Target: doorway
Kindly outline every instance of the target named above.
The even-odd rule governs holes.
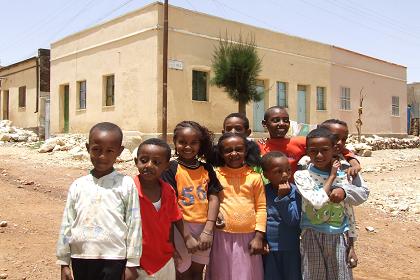
[[[262,97],[260,101],[256,102],[254,102],[253,109],[253,131],[258,132],[264,132],[264,128],[262,124],[262,120],[264,119],[265,107],[265,100],[264,102],[265,96],[265,90],[264,81],[262,80],[257,80],[256,83],[256,87],[258,94]]]
[[[297,94],[297,122],[300,123],[306,124],[307,123],[306,114],[306,97],[307,87],[303,85],[298,85]]]
[[[62,117],[63,121],[63,133],[68,133],[69,131],[69,85],[64,85],[62,88],[62,95],[63,113]]]
[[[9,120],[9,90],[4,90],[3,93],[3,98],[2,102],[3,106],[2,111],[2,115],[4,120]]]

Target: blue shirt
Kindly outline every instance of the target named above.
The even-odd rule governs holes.
[[[267,214],[267,219],[266,238],[269,245],[270,251],[299,251],[299,245],[300,227],[299,227],[301,212],[301,198],[296,189],[295,184],[290,184],[291,190],[289,194],[283,197],[278,196],[277,192],[270,183],[265,186]]]

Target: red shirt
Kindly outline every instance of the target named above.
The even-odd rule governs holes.
[[[169,261],[173,254],[174,250],[173,245],[170,240],[171,223],[182,219],[182,214],[178,206],[175,191],[169,184],[159,179],[161,187],[161,207],[158,212],[151,201],[143,193],[139,178],[137,175],[134,179],[139,195],[141,219],[142,219],[142,255],[140,259],[140,267],[150,275],[155,273],[158,271]]]
[[[293,175],[297,169],[297,165],[299,161],[306,153],[306,137],[302,136],[298,136],[290,138],[281,138],[267,139],[266,143],[264,144],[257,142],[259,146],[262,156],[267,153],[271,151],[279,151],[285,154],[288,158],[289,162],[291,166],[291,180],[293,180]],[[354,158],[354,154],[348,150],[344,148],[343,155],[347,160]]]
[[[306,154],[306,137],[298,136],[297,137],[287,138],[281,138],[267,139],[265,144],[258,143],[262,155],[272,151],[279,151],[285,154],[288,158],[291,168],[292,175],[291,178],[293,178],[293,175],[297,169],[297,164],[300,159]]]

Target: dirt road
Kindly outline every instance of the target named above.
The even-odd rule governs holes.
[[[0,274],[8,274],[7,279],[59,279],[59,268],[55,264],[55,243],[57,238],[67,190],[70,183],[76,178],[87,173],[89,166],[88,162],[82,163],[68,159],[64,153],[48,154],[41,154],[27,148],[0,146],[0,221],[7,220],[8,226],[0,228]],[[367,172],[364,175],[371,189],[370,202],[356,208],[359,232],[359,238],[357,242],[357,251],[359,258],[359,265],[354,271],[355,279],[420,279],[420,242],[419,233],[420,229],[419,212],[415,209],[420,209],[420,149],[400,151],[375,151],[372,158],[362,158],[362,165]],[[135,169],[131,162],[117,165],[119,170],[127,174],[134,174]],[[372,233],[365,230],[369,225],[376,230]]]

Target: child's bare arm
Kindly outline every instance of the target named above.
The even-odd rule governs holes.
[[[347,258],[348,266],[351,268],[353,268],[357,266],[358,260],[357,256],[355,252],[354,242],[354,238],[353,237],[349,237],[349,245],[348,249]]]
[[[255,232],[255,237],[253,238],[249,244],[249,251],[251,255],[262,254],[264,253],[264,243],[263,245],[264,237],[265,233],[258,231]]]
[[[72,274],[69,265],[62,265],[61,268],[61,280],[73,280]]]
[[[209,194],[209,203],[207,219],[205,226],[199,238],[199,249],[202,250],[206,250],[211,247],[213,240],[213,232],[216,221],[219,211],[220,202],[219,198],[217,194]]]
[[[323,188],[325,192],[326,192],[329,196],[331,192],[331,188],[333,183],[336,178],[337,174],[337,172],[340,166],[340,162],[338,160],[334,160],[331,169],[330,174],[328,178],[325,182]]]
[[[351,166],[347,169],[347,174],[353,177],[355,177],[361,170],[362,169],[360,163],[354,158],[352,158],[348,161]]]

